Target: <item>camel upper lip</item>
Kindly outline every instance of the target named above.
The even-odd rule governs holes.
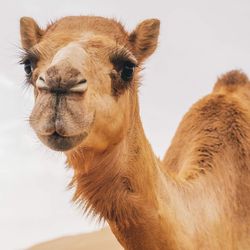
[[[58,139],[56,138],[69,139],[79,137],[85,136],[83,135],[86,133],[75,135],[63,135],[58,132],[59,131],[54,131],[54,132],[48,135],[45,135],[51,138]]]
[[[46,132],[44,133],[38,132],[38,134],[42,136],[53,137],[67,138],[71,138],[76,137],[82,135],[80,134],[76,134],[66,135],[61,133],[55,129],[56,130],[50,131],[47,133]]]
[[[78,135],[70,136],[63,136],[59,134],[59,133],[55,131],[55,132],[49,135],[44,135],[38,134],[38,136],[44,144],[45,144],[52,149],[58,151],[66,151],[70,150],[80,144],[84,139],[87,135],[87,133],[82,133]]]
[[[67,138],[67,137],[62,135],[56,131],[51,134],[47,136],[58,137]],[[70,136],[69,135],[69,137],[70,137]]]

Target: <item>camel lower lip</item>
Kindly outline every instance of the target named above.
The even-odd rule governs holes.
[[[75,147],[81,143],[83,139],[87,136],[87,133],[84,133],[79,135],[66,137],[67,136],[62,136],[60,135],[56,132],[52,133],[54,134],[48,135],[39,135],[38,133],[38,136],[43,143],[47,146],[56,151],[67,151],[74,148]]]

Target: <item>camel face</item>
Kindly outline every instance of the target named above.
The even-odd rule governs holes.
[[[37,77],[34,81],[36,89],[36,101],[35,106],[30,117],[31,125],[39,137],[45,144],[53,149],[65,151],[70,149],[80,144],[90,147],[99,148],[106,147],[107,143],[111,143],[122,134],[128,120],[128,111],[125,107],[129,105],[129,94],[127,92],[117,97],[112,87],[112,74],[117,74],[113,65],[111,55],[106,55],[107,50],[111,52],[116,49],[115,45],[105,37],[98,37],[94,36],[86,40],[73,41],[58,49],[56,53],[51,56],[41,69],[37,69]],[[121,84],[130,85],[133,75],[130,80]],[[135,64],[131,62],[131,70],[134,70]],[[98,48],[94,47],[98,42]]]
[[[137,88],[137,75],[142,61],[153,52],[156,46],[159,29],[159,20],[148,20],[139,25],[135,31],[129,35],[120,24],[112,20],[98,17],[66,17],[49,26],[44,30],[40,29],[32,18],[21,18],[21,40],[25,52],[22,60],[28,80],[34,87],[35,99],[35,104],[30,117],[30,124],[42,142],[52,149],[60,151],[67,151],[79,146],[93,149],[98,151],[106,149],[109,145],[113,145],[119,142],[126,133],[131,120]]]

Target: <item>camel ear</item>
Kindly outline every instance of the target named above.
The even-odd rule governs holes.
[[[44,33],[44,32],[38,25],[35,21],[35,20],[29,17],[22,17],[20,20],[20,27],[21,43],[23,48],[25,49],[29,49],[39,42]]]
[[[139,62],[142,62],[154,52],[157,46],[159,33],[160,25],[160,21],[157,19],[147,19],[139,24],[134,31],[130,34],[129,39],[130,43],[132,46],[136,57]]]

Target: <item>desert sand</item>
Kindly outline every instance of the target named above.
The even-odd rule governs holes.
[[[82,234],[73,236],[69,236],[63,237],[36,245],[28,249],[29,250],[121,250],[123,249],[118,242],[114,236],[109,228],[106,228],[99,231],[91,233],[86,234]]]

